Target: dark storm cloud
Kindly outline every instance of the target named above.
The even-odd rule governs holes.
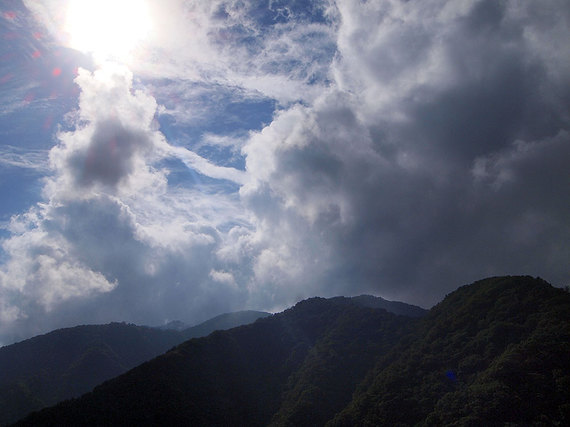
[[[532,6],[526,3],[477,1],[467,11],[451,11],[442,19],[444,5],[453,8],[452,2],[370,2],[360,8],[340,1],[343,15],[356,30],[340,34],[340,59],[336,65],[342,79],[356,96],[329,95],[302,119],[302,130],[298,123],[281,134],[275,152],[274,168],[264,172],[267,203],[251,205],[265,218],[265,210],[279,211],[275,204],[310,221],[307,243],[316,238],[322,248],[313,253],[314,260],[329,256],[317,282],[326,284],[322,290],[346,294],[371,291],[429,306],[458,285],[487,275],[517,273],[540,275],[560,285],[568,282],[569,209],[566,200],[570,190],[570,175],[565,165],[570,147],[568,112],[570,77],[560,77],[567,58],[559,62],[547,53],[542,41],[559,37],[568,15],[553,16],[552,2],[535,20]],[[291,219],[279,219],[272,224],[278,228]],[[377,22],[369,17],[377,12]]]

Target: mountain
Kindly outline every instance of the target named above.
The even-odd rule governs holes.
[[[18,425],[122,425],[126,424],[209,425],[492,425],[514,424],[569,425],[570,415],[570,294],[539,279],[518,276],[486,279],[461,288],[449,295],[425,316],[412,318],[361,305],[349,298],[309,299],[283,312],[248,325],[185,342],[165,354],[95,388],[91,393],[30,415]]]
[[[347,299],[326,300],[321,298],[314,298],[300,303],[286,311],[228,331],[218,331],[204,338],[189,340],[162,356],[146,363],[113,380],[106,382],[78,400],[65,402],[54,408],[27,419],[24,423],[33,423],[80,424],[152,424],[179,425],[183,424],[214,425],[266,425],[274,416],[279,418],[282,407],[284,416],[293,411],[302,416],[307,408],[313,410],[316,403],[329,402],[311,415],[315,420],[324,421],[334,415],[338,406],[344,406],[350,402],[352,389],[373,365],[376,355],[386,352],[396,343],[413,319],[392,314],[382,310],[358,306]]]
[[[186,339],[201,337],[206,336],[217,330],[223,330],[251,323],[255,321],[259,318],[263,318],[271,315],[271,313],[259,311],[245,310],[247,311],[241,311],[222,314],[208,320],[192,327],[187,328],[182,331],[183,335]]]
[[[162,353],[183,341],[183,337],[177,331],[164,331],[123,323],[113,323],[105,325],[92,325],[61,329],[14,344],[0,348],[0,424],[12,422],[32,411],[84,393],[91,390],[95,385],[120,374]]]
[[[361,295],[359,296],[351,297],[352,301],[359,305],[372,308],[379,308],[384,309],[392,313],[412,317],[421,317],[427,314],[428,310],[422,308],[414,305],[407,304],[402,302],[385,300],[384,298],[368,295]]]
[[[570,293],[554,288],[542,280],[529,277],[498,277],[483,280],[457,290],[432,309],[418,326],[410,343],[402,343],[389,354],[379,359],[374,369],[356,391],[353,401],[330,424],[336,426],[350,426],[364,419],[370,425],[424,424],[429,425],[531,425],[569,425],[570,419]]]
[[[155,326],[154,329],[167,330],[173,330],[181,332],[183,336],[187,339],[205,336],[217,330],[221,330],[228,329],[246,324],[251,323],[260,318],[266,317],[272,314],[268,312],[249,310],[240,311],[221,314],[196,325],[190,326],[183,322],[178,320],[171,321],[163,325]]]
[[[252,322],[260,317],[269,316],[268,312],[244,311],[221,315],[193,327],[177,330],[173,327],[161,329],[122,323],[113,323],[105,325],[90,325],[61,329],[14,344],[0,348],[0,426],[13,422],[33,411],[88,392],[95,386],[163,353],[174,346],[192,337],[204,336],[218,329],[226,329]],[[180,327],[182,321],[171,325]]]

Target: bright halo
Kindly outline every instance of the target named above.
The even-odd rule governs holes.
[[[148,35],[151,30],[151,20],[146,2],[142,0],[70,0],[66,17],[66,30],[68,34],[70,47],[86,53],[91,53],[99,59],[107,60],[112,59],[125,60]]]

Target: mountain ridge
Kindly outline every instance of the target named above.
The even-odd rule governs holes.
[[[179,425],[191,423],[214,425],[435,425],[526,424],[541,423],[562,425],[570,421],[570,369],[567,355],[570,350],[570,295],[540,279],[523,276],[506,276],[484,279],[454,291],[422,317],[414,318],[395,315],[384,310],[360,306],[348,298],[314,298],[300,302],[290,309],[247,325],[184,342],[163,355],[99,386],[86,395],[30,415],[17,425],[43,425],[80,422],[84,425],[116,424],[120,421],[145,425],[160,423]]]
[[[217,330],[222,330],[249,323],[263,317],[271,316],[271,313],[251,310],[223,313],[191,327],[178,320],[159,327],[142,326],[121,322],[114,322],[104,325],[81,325],[60,329],[0,348],[0,364],[4,369],[0,370],[0,425],[16,421],[31,412],[86,393],[99,384],[121,374],[187,340],[205,336]],[[383,305],[390,309],[400,309],[409,305],[385,300],[378,297],[369,297],[366,303],[370,305]],[[121,335],[109,342],[113,333]],[[124,347],[126,343],[130,343],[132,351]],[[413,316],[415,306],[409,306]],[[121,350],[117,350],[117,345],[122,345]],[[72,338],[76,344],[69,343]]]
[[[217,329],[230,328],[254,321],[258,317],[269,315],[269,313],[252,311],[244,311],[223,314],[183,330],[163,329],[118,322],[101,325],[79,325],[68,328],[63,328],[0,348],[0,421],[0,425],[15,421],[33,411],[85,393],[100,383],[117,376],[189,339],[207,335]]]

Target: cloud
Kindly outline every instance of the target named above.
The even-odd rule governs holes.
[[[183,147],[176,147],[170,146],[166,149],[171,155],[176,157],[183,161],[185,165],[207,176],[217,179],[223,179],[232,181],[238,184],[242,184],[246,182],[247,178],[244,172],[234,168],[219,166],[215,165],[191,151]]]
[[[568,169],[564,163],[570,144],[569,18],[563,0],[541,2],[452,1],[340,0],[307,6],[306,2],[181,2],[173,0],[161,3],[154,13],[162,31],[129,67],[103,64],[94,72],[80,71],[77,82],[82,90],[72,130],[62,130],[50,155],[51,175],[44,186],[44,202],[12,220],[12,236],[2,243],[7,257],[0,274],[1,317],[9,321],[0,334],[29,334],[41,323],[43,328],[88,321],[125,320],[148,324],[178,317],[191,321],[239,308],[279,309],[311,295],[351,295],[368,292],[429,307],[460,284],[495,274],[537,274],[556,284],[568,284]],[[275,112],[255,121],[257,110],[245,108],[256,103]],[[43,20],[55,20],[49,1],[38,15]],[[224,159],[213,148],[229,152],[233,160]]]
[[[49,170],[48,155],[47,150],[30,149],[26,150],[19,147],[8,145],[2,145],[0,148],[0,163],[6,167],[11,167],[22,168],[45,173]]]
[[[215,270],[211,270],[209,275],[214,281],[232,286],[237,286],[235,280],[235,279],[232,274],[228,272]]]
[[[23,214],[13,217],[9,229],[11,236],[3,241],[2,247],[6,258],[0,273],[0,293],[4,296],[0,315],[4,321],[0,333],[7,341],[67,324],[71,318],[76,322],[102,322],[122,319],[143,323],[161,323],[165,315],[200,321],[213,311],[230,311],[240,300],[213,301],[210,296],[214,282],[216,291],[239,295],[240,287],[227,279],[230,272],[210,277],[210,271],[224,271],[213,254],[221,239],[219,230],[249,222],[239,207],[239,200],[214,183],[193,188],[170,187],[168,180],[169,170],[160,165],[175,156],[208,177],[243,181],[243,172],[227,167],[216,166],[186,149],[169,145],[155,125],[156,100],[142,90],[134,90],[132,74],[124,67],[107,65],[92,73],[81,69],[76,80],[82,91],[72,130],[58,132],[58,143],[49,153],[51,173],[46,179],[43,191],[44,201]]]
[[[328,68],[335,52],[335,32],[331,24],[334,20],[331,14],[333,9],[327,2],[317,2],[307,5],[302,2],[291,3],[285,8],[278,7],[272,2],[249,2],[218,0],[208,2],[173,0],[165,0],[160,2],[148,2],[149,14],[153,20],[152,31],[127,61],[127,66],[137,75],[148,80],[157,79],[184,82],[188,87],[195,83],[219,85],[273,98],[285,103],[314,99],[328,79]],[[69,41],[69,34],[65,34],[64,15],[60,1],[52,0],[46,1],[26,0],[25,5],[56,40],[65,46]]]
[[[49,214],[48,207],[40,205],[24,215],[12,219],[10,229],[14,236],[3,243],[3,250],[10,255],[11,259],[4,267],[0,277],[3,290],[10,294],[18,294],[18,306],[12,307],[5,307],[4,313],[20,313],[25,316],[25,307],[31,305],[39,305],[49,312],[60,302],[73,297],[90,295],[99,292],[107,292],[113,289],[117,284],[107,280],[101,273],[92,270],[76,260],[73,248],[60,233],[50,230],[50,220],[46,218]]]
[[[533,5],[510,2],[362,2],[339,1],[338,54],[331,71],[337,84],[309,107],[296,107],[277,115],[272,124],[253,136],[243,150],[247,157],[246,168],[252,179],[241,190],[242,197],[261,223],[258,240],[267,244],[256,258],[256,278],[266,282],[270,270],[276,278],[301,269],[291,282],[305,281],[309,290],[349,294],[367,290],[429,306],[458,285],[487,275],[519,272],[543,276],[559,284],[568,282],[567,243],[570,234],[562,219],[569,214],[560,204],[570,181],[561,161],[569,146],[567,109],[559,107],[568,103],[568,77],[562,77],[567,61],[557,59],[543,43],[548,39],[567,52],[558,42],[568,36],[566,15],[552,12],[565,8],[551,1],[540,18],[535,18]]]

